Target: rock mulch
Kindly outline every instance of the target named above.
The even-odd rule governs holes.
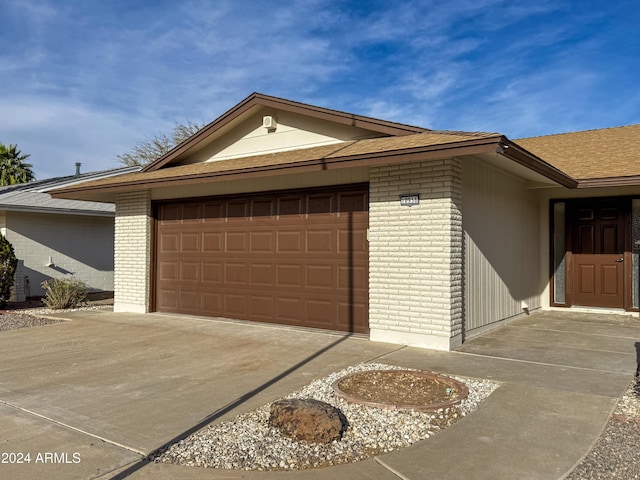
[[[28,314],[23,313],[8,312],[4,313],[0,313],[0,332],[5,331],[51,324],[62,322],[59,320],[43,318]]]
[[[637,460],[637,456],[640,449],[640,380],[636,377],[631,383],[614,411],[603,432],[591,450],[566,478],[570,480],[607,480],[616,479],[627,480],[640,479],[640,464]]]
[[[182,441],[171,446],[156,456],[154,461],[221,468],[268,470],[302,469],[360,460],[373,455],[404,447],[431,436],[469,413],[499,385],[493,382],[453,377],[468,384],[470,392],[468,399],[460,406],[433,414],[384,410],[347,403],[336,398],[331,388],[332,383],[343,376],[367,369],[396,368],[385,365],[363,364],[331,375],[291,394],[288,398],[314,397],[336,405],[349,415],[351,427],[343,438],[348,440],[325,445],[296,442],[286,439],[268,427],[269,404],[255,411],[238,416],[233,421],[208,427]],[[565,479],[570,480],[608,480],[613,479],[640,480],[640,464],[635,460],[640,447],[640,379],[636,378],[629,386],[599,438],[591,450]],[[37,316],[61,312],[40,307],[23,310],[0,311],[0,332],[57,323],[61,321]],[[81,309],[99,310],[110,309],[110,305],[92,305]]]
[[[277,429],[269,426],[270,404],[238,416],[232,421],[209,426],[181,441],[170,446],[153,459],[158,462],[214,468],[249,470],[298,470],[354,462],[382,453],[393,451],[430,437],[475,410],[480,403],[498,387],[497,383],[485,380],[456,378],[468,385],[470,394],[461,404],[434,412],[425,412],[381,409],[347,402],[336,396],[332,386],[336,380],[358,371],[400,368],[392,366],[377,364],[361,364],[332,374],[290,394],[285,398],[313,398],[333,405],[343,413],[349,425],[341,439],[327,444],[294,441],[281,435]]]

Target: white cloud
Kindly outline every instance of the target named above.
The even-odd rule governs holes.
[[[302,0],[285,4],[244,0],[190,0],[182,2],[56,2],[52,0],[3,0],[9,7],[0,36],[0,110],[0,141],[19,144],[22,150],[31,154],[40,177],[64,164],[64,172],[71,171],[76,160],[97,169],[116,165],[114,156],[130,148],[136,141],[171,128],[175,120],[209,122],[254,91],[366,115],[433,128],[501,131],[513,136],[585,125],[594,120],[638,119],[637,64],[633,59],[614,60],[621,48],[612,40],[605,50],[606,41],[618,33],[613,21],[564,1],[515,2],[507,0],[414,1],[361,3],[326,0]],[[593,28],[595,21],[610,22],[609,29]]]
[[[46,178],[62,175],[72,175],[75,171],[75,162],[82,162],[82,171],[96,171],[122,166],[117,161],[116,155],[127,150],[148,131],[154,123],[152,119],[137,118],[131,119],[116,113],[95,110],[79,104],[47,100],[40,97],[18,97],[10,99],[0,98],[0,110],[3,114],[0,118],[0,142],[7,144],[17,144],[20,150],[31,155],[28,162],[32,163],[37,178]]]

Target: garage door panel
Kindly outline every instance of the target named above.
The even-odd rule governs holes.
[[[274,275],[274,266],[271,264],[252,264],[250,267],[250,283],[257,286],[265,286],[269,287],[273,286],[275,276]]]
[[[254,295],[250,298],[249,313],[254,319],[266,321],[271,321],[273,318],[275,310],[274,304],[275,302],[274,298],[268,295],[264,296]]]
[[[158,205],[156,210],[157,226],[155,305],[157,310],[360,332],[368,332],[368,243],[365,236],[368,223],[368,197],[366,189],[349,191],[317,191],[252,195],[241,198],[224,197],[185,202],[176,201]]]
[[[209,292],[203,292],[201,296],[201,302],[202,312],[198,313],[222,312],[223,300],[223,296],[221,293]]]
[[[172,252],[175,253],[179,252],[179,248],[180,242],[178,233],[163,233],[159,238],[159,248],[161,253],[168,253]]]
[[[247,216],[248,212],[248,203],[246,199],[239,200],[231,200],[227,201],[226,216],[226,222],[229,223],[240,222],[244,222]]]
[[[282,197],[278,199],[277,208],[277,214],[280,221],[287,223],[297,222],[303,214],[303,196],[292,196],[290,197]]]
[[[323,215],[327,213],[332,213],[334,210],[334,205],[335,195],[329,194],[315,194],[313,195],[309,195],[308,198],[307,215],[310,217],[314,215]]]
[[[277,297],[275,302],[276,304],[276,315],[280,322],[288,320],[296,324],[299,324],[301,318],[304,318],[304,305],[302,299],[298,297]]]
[[[312,254],[315,253],[332,253],[334,250],[334,242],[333,238],[335,233],[333,229],[314,229],[306,232],[306,253]]]
[[[251,206],[251,216],[253,220],[267,220],[260,217],[272,217],[275,213],[275,203],[274,199],[268,198],[270,199],[253,199]]]
[[[317,298],[311,298],[306,301],[306,308],[308,323],[308,327],[327,328],[327,326],[333,326],[336,322],[336,304],[333,300]]]
[[[203,223],[218,223],[223,222],[226,217],[225,214],[226,203],[222,201],[211,201],[203,203]]]
[[[187,282],[191,281],[200,282],[200,262],[181,262],[180,267],[180,281]]]
[[[366,302],[364,301],[354,301],[352,302],[346,301],[338,303],[338,313],[336,317],[337,324],[334,329],[346,331],[360,331],[368,326],[368,309],[366,306]]]
[[[198,313],[200,310],[200,295],[198,291],[185,289],[181,289],[179,293],[179,300],[178,307],[179,311],[186,313]]]
[[[177,311],[178,305],[178,291],[175,289],[164,288],[159,290],[158,295],[158,309],[161,311],[169,311],[173,312]]]
[[[182,214],[182,205],[164,205],[159,209],[158,220],[162,225],[167,225],[173,223],[180,223]]]
[[[202,281],[206,283],[221,283],[223,280],[223,267],[222,263],[218,262],[214,263],[208,262],[202,262]]]
[[[303,267],[298,264],[278,264],[277,266],[276,287],[299,287],[302,285],[303,275]]]
[[[274,240],[275,232],[271,231],[265,231],[263,232],[250,232],[250,252],[263,253],[275,253],[275,242]]]
[[[178,274],[179,270],[179,262],[169,262],[165,261],[158,264],[158,275],[160,280],[170,282],[174,282],[179,280]]]
[[[248,251],[248,244],[247,240],[248,232],[227,232],[226,237],[226,252],[239,252],[244,253]]]
[[[247,315],[248,311],[248,299],[247,295],[231,293],[225,293],[223,297],[224,304],[223,305],[224,312],[233,318],[243,318]]]
[[[201,251],[200,242],[202,234],[199,231],[194,233],[182,233],[180,236],[180,248],[183,253],[198,253]]]
[[[338,211],[344,214],[350,212],[367,212],[368,197],[366,192],[347,192],[337,194],[338,204]]]
[[[181,221],[182,224],[189,223],[200,223],[202,219],[201,209],[202,205],[199,203],[190,203],[188,204],[184,204],[182,212]]]
[[[224,232],[203,232],[203,245],[202,252],[206,254],[221,253],[223,252],[224,240]]]
[[[306,265],[306,276],[305,287],[318,288],[333,290],[335,285],[334,270],[333,265],[312,265]]]
[[[357,253],[364,253],[368,252],[368,244],[366,230],[366,229],[341,229],[337,231],[338,245],[337,252],[344,254],[359,252]]]
[[[351,289],[361,292],[368,292],[368,268],[365,266],[355,266],[351,267],[345,266],[338,266],[338,286],[342,289],[346,290]]]
[[[302,232],[296,231],[277,231],[277,253],[302,253],[303,237]]]
[[[233,263],[227,262],[225,266],[225,282],[229,284],[236,284],[243,285],[247,283],[247,275],[246,273],[249,266],[245,263]]]

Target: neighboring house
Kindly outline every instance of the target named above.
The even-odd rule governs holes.
[[[640,247],[640,198],[639,125],[628,127],[513,141],[498,133],[435,131],[318,107],[254,93],[180,145],[139,172],[64,187],[54,192],[53,197],[116,203],[115,311],[164,312],[221,317],[369,334],[372,340],[447,350],[455,348],[465,340],[538,308],[581,306],[637,311],[639,275],[635,248]]]
[[[115,207],[111,204],[59,199],[54,199],[46,192],[50,189],[73,185],[83,181],[100,179],[119,174],[137,171],[138,167],[80,174],[80,164],[76,164],[76,175],[55,178],[4,187],[0,187],[0,230],[13,246],[18,261],[11,301],[24,301],[27,297],[45,295],[40,283],[50,278],[71,276],[86,283],[91,291],[113,291],[113,252]]]

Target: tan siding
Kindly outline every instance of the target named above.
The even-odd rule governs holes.
[[[540,252],[538,228],[540,215],[537,191],[527,190],[523,181],[516,177],[489,166],[476,159],[466,159],[463,170],[463,202],[465,242],[465,331],[469,334],[523,313],[523,302],[532,310],[540,307],[540,293],[542,289],[540,274]]]
[[[191,157],[187,162],[215,161],[264,153],[268,153],[338,143],[350,140],[382,136],[380,134],[349,125],[345,125],[317,119],[290,112],[265,109],[248,119],[241,125]],[[261,125],[265,114],[276,118],[277,125],[276,129],[268,130]]]

